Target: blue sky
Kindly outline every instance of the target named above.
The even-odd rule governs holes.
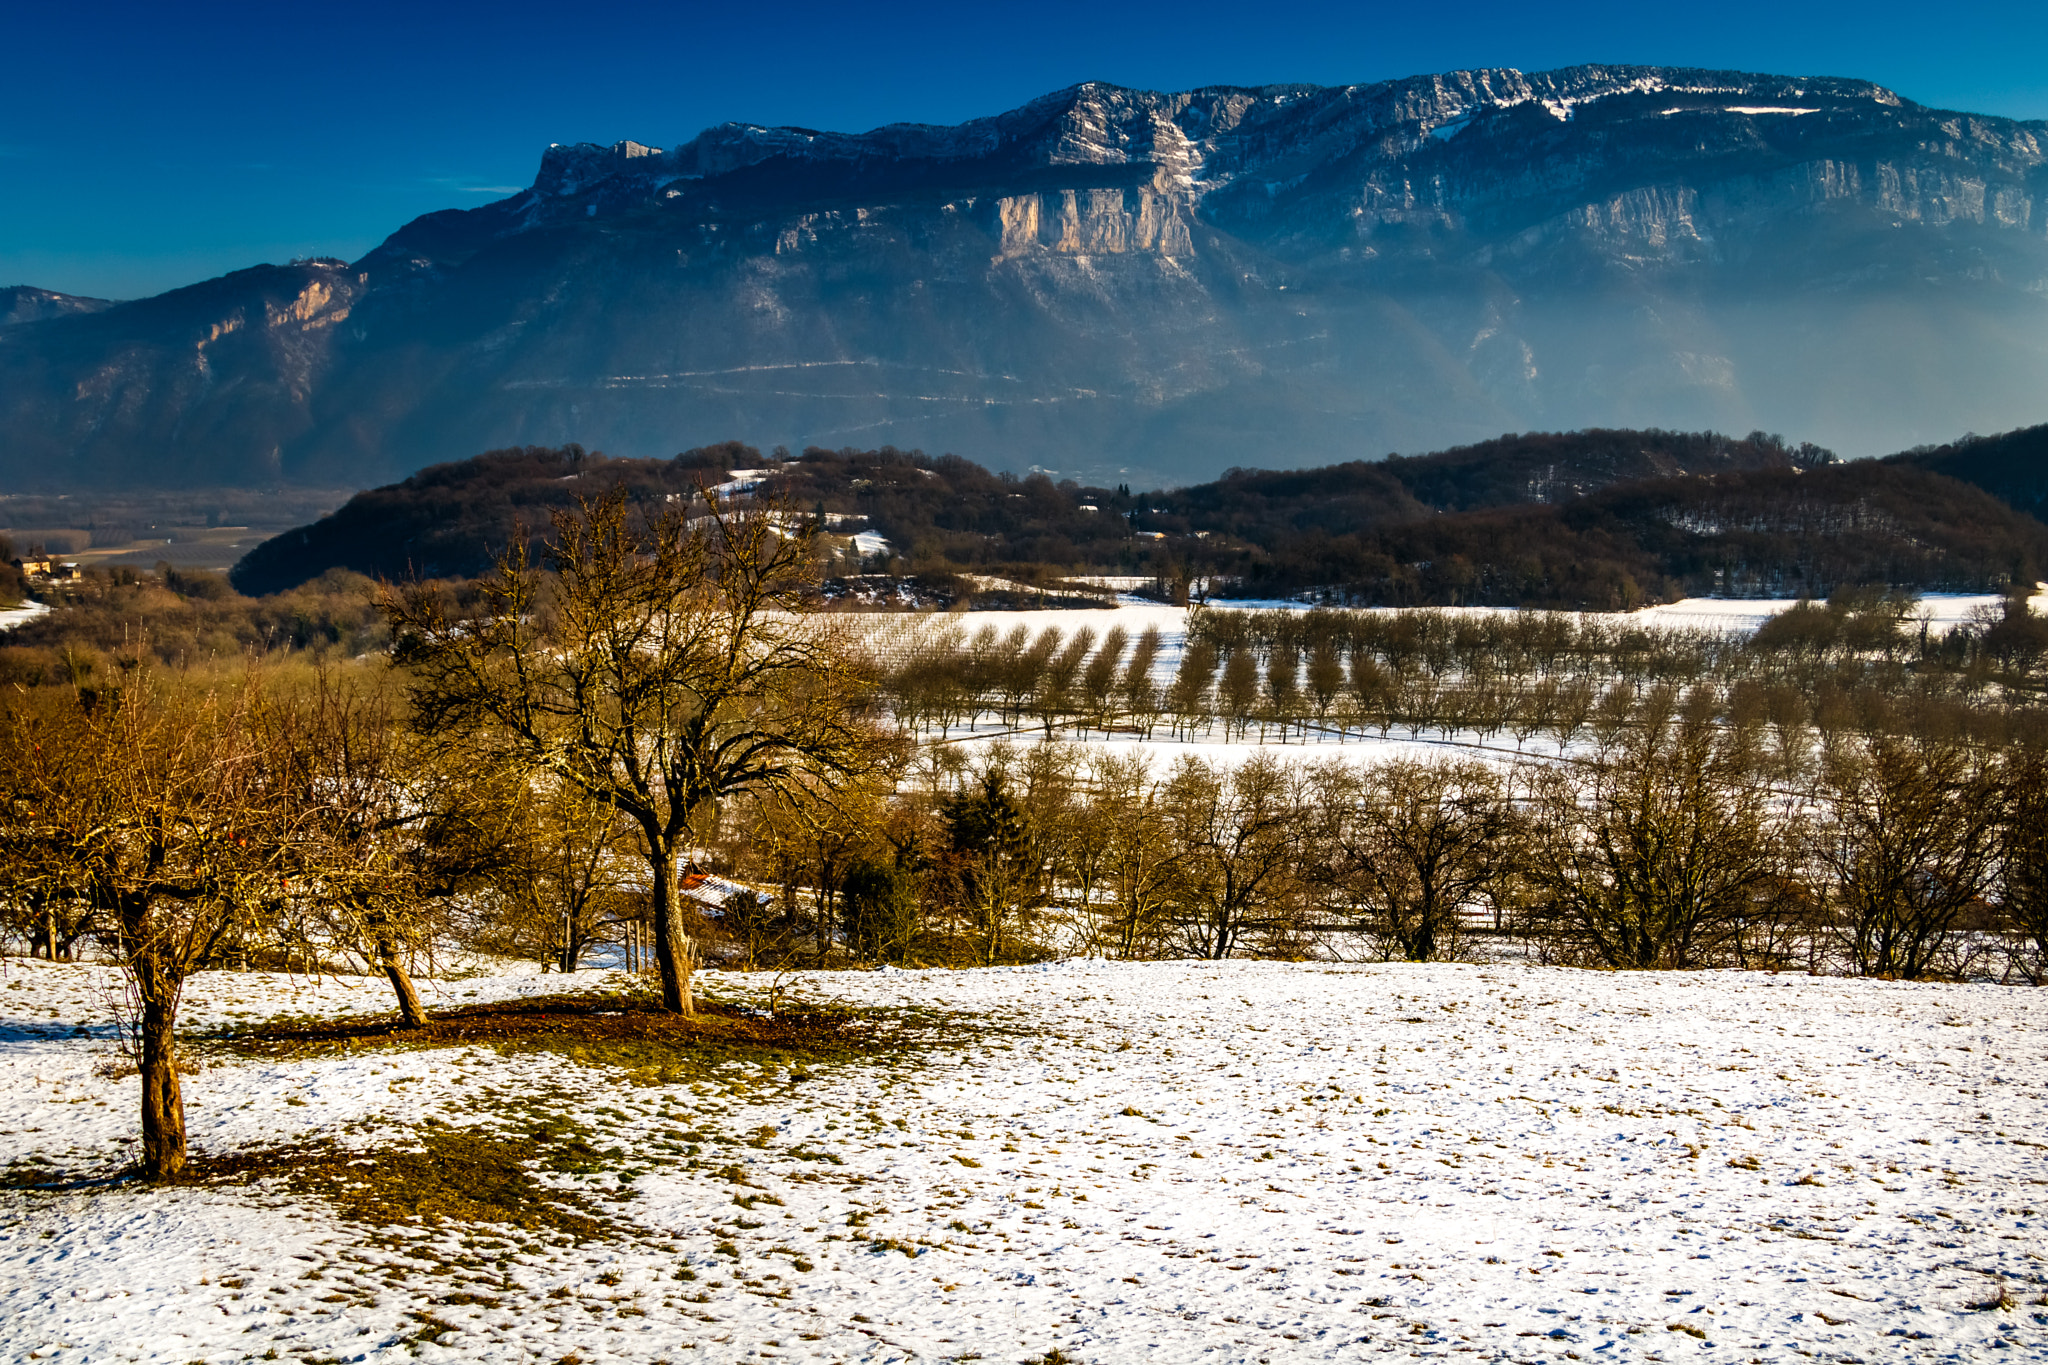
[[[892,121],[958,122],[1088,78],[1154,88],[1295,81],[1338,84],[1489,64],[1541,69],[1587,61],[1676,64],[1871,78],[1923,103],[2033,119],[2048,117],[2048,3],[1759,3],[1537,5],[1484,0],[1430,6],[1353,3],[1118,5],[819,4],[638,6],[498,4],[311,6],[135,3],[11,5],[0,113],[0,280],[118,298],[153,293],[256,262],[318,253],[354,257],[416,214],[484,201],[527,183],[547,142],[638,140],[670,146],[723,119],[857,130]]]

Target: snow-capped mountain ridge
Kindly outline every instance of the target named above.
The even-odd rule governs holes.
[[[858,134],[725,123],[685,141],[550,146],[531,187],[499,202],[422,216],[347,268],[261,267],[149,300],[7,328],[0,342],[0,477],[377,482],[490,446],[574,440],[618,454],[660,454],[726,435],[768,444],[894,444],[1131,482],[1200,481],[1231,465],[1285,468],[1465,444],[1504,432],[1598,426],[1775,431],[1857,455],[2040,422],[2048,373],[2048,125],[1926,108],[1868,81],[1676,68],[1584,66],[1543,73],[1491,67],[1352,86],[1215,87],[1167,93],[1088,82],[958,126],[895,124]]]
[[[2042,125],[1923,110],[1874,82],[1687,69],[1587,66],[1545,72],[1482,68],[1358,86],[1209,87],[1185,92],[1142,91],[1096,82],[1057,91],[1006,113],[950,127],[899,123],[856,135],[735,123],[717,126],[670,150],[634,142],[549,147],[531,191],[506,204],[518,214],[499,229],[518,231],[571,217],[599,218],[653,208],[720,215],[883,209],[910,198],[950,197],[1002,237],[1002,255],[1015,253],[1017,221],[1098,220],[1089,230],[1048,230],[1041,246],[1085,254],[1142,240],[1171,256],[1206,223],[1232,232],[1384,257],[1377,233],[1421,224],[1458,233],[1499,231],[1503,211],[1543,238],[1546,225],[1526,210],[1549,202],[1562,223],[1582,205],[1568,201],[1616,168],[1670,172],[1686,158],[1744,156],[1765,172],[1805,164],[1830,198],[1843,191],[1910,218],[2024,226],[2048,219],[2032,186],[2021,197],[1992,178],[1927,178],[1875,157],[1864,167],[1813,153],[1831,139],[1886,137],[1914,155],[1993,161],[2006,177],[2024,182],[2043,164]],[[1704,239],[1685,222],[1660,218],[1635,224],[1634,234],[1665,252],[1675,239]],[[1618,224],[1638,218],[1644,199],[1632,185],[1606,206]],[[1125,191],[1120,226],[1102,226],[1103,190]],[[1554,145],[1589,117],[1598,125],[1567,147]],[[1073,202],[1046,200],[1041,185],[1072,192]]]
[[[679,179],[711,178],[777,158],[811,162],[880,160],[955,163],[981,160],[1011,149],[1036,166],[1154,164],[1181,175],[1198,164],[1206,174],[1186,177],[1192,186],[1209,189],[1299,150],[1331,150],[1335,144],[1409,132],[1409,140],[1465,124],[1482,112],[1535,103],[1567,122],[1577,108],[1620,93],[1719,96],[1779,102],[1809,97],[1899,106],[1897,94],[1867,81],[1756,76],[1732,72],[1671,72],[1656,68],[1582,66],[1530,75],[1512,68],[1477,69],[1366,85],[1211,87],[1169,94],[1089,81],[1039,98],[1009,112],[956,125],[895,124],[856,134],[731,122],[715,126],[671,150],[635,142],[556,144],[547,149],[532,192],[571,197],[615,176],[636,177],[657,190]],[[1777,112],[1778,103],[1728,107],[1728,113]]]

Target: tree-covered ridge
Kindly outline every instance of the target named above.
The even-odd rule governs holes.
[[[1835,461],[1831,453],[1811,445],[1787,446],[1781,439],[1758,432],[1740,440],[1712,432],[1595,429],[1575,432],[1507,434],[1493,440],[1421,456],[1352,461],[1304,470],[1232,469],[1216,482],[1151,495],[1146,524],[1169,530],[1206,529],[1258,540],[1271,535],[1280,519],[1292,530],[1320,529],[1335,534],[1378,524],[1491,507],[1568,501],[1614,483],[1765,468],[1815,467]]]
[[[874,529],[888,540],[892,557],[909,566],[1003,568],[1042,563],[1062,567],[1118,563],[1132,530],[1116,512],[1117,495],[1054,483],[1049,477],[998,475],[960,457],[898,451],[810,450],[793,459],[776,460],[736,441],[686,451],[669,461],[613,460],[577,447],[508,449],[429,468],[400,483],[359,494],[330,516],[257,547],[233,571],[236,587],[253,594],[280,591],[338,566],[392,581],[484,573],[522,525],[536,540],[545,534],[549,514],[616,487],[642,504],[695,495],[700,484],[718,487],[733,469],[765,469],[768,477],[735,490],[780,497],[801,511],[832,518],[834,529]]]
[[[1976,485],[2022,511],[2038,517],[2048,510],[2048,423],[1985,437],[1970,435],[1945,445],[1919,448],[1894,457],[1894,461],[1909,464]]]
[[[273,593],[340,566],[390,581],[480,574],[523,526],[537,540],[551,512],[611,487],[650,504],[725,484],[728,494],[772,498],[821,523],[836,573],[985,574],[1029,578],[1095,571],[1150,576],[1166,583],[1208,580],[1213,592],[1264,595],[1320,590],[1354,603],[1624,608],[1690,594],[1825,595],[1844,585],[1877,584],[1932,590],[1995,590],[2048,566],[2048,528],[1983,491],[1909,460],[1839,463],[1826,451],[1757,433],[1739,440],[1712,433],[1600,430],[1519,435],[1430,455],[1285,472],[1236,470],[1217,482],[1150,493],[993,472],[959,456],[897,450],[815,449],[769,457],[736,442],[687,451],[670,461],[614,460],[573,447],[500,451],[425,470],[400,484],[360,494],[330,517],[261,545],[234,572],[240,590]]]
[[[1494,605],[1616,610],[1689,595],[1824,596],[1848,584],[1908,586],[1931,591],[1994,591],[2015,580],[2030,581],[2048,561],[2048,528],[1973,487],[1910,466],[1862,462],[1807,470],[1769,469],[1618,484],[1571,503],[1492,509],[1412,520],[1337,536],[1308,525],[1296,532],[1278,515],[1238,547],[1209,550],[1209,562],[1254,596],[1326,587],[1343,600],[1374,605]]]
[[[684,452],[671,461],[612,460],[578,446],[508,448],[429,467],[396,484],[360,492],[332,514],[261,544],[236,565],[231,577],[236,588],[251,595],[265,595],[298,586],[337,566],[391,582],[438,578],[469,578],[486,572],[522,527],[535,543],[546,536],[551,513],[620,487],[635,501],[648,502],[695,490],[696,480],[709,475],[714,483],[739,455],[758,460],[758,452],[730,443]]]

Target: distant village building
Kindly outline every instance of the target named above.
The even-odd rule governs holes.
[[[79,566],[75,563],[62,562],[53,558],[31,558],[20,561],[20,568],[27,579],[45,582],[64,582],[77,580],[81,576]]]

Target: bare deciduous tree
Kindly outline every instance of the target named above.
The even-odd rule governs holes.
[[[1163,643],[1162,633],[1156,625],[1143,632],[1135,644],[1119,684],[1119,702],[1134,727],[1149,739],[1158,716],[1159,696],[1151,676],[1154,665]]]
[[[1205,639],[1191,639],[1185,647],[1174,678],[1168,687],[1162,708],[1173,716],[1176,735],[1192,734],[1198,720],[1206,720],[1210,703],[1210,692],[1217,673],[1219,658],[1217,647]]]
[[[1949,745],[1911,745],[1879,735],[1860,746],[1839,742],[1824,762],[1821,781],[1828,816],[1816,827],[1812,853],[1826,880],[1846,951],[1856,970],[1866,975],[1915,980],[1934,973],[1963,913],[1989,891],[1994,873],[2001,802],[1994,774],[1964,749]]]
[[[499,879],[506,918],[514,940],[547,955],[563,973],[575,971],[591,945],[617,936],[620,924],[640,913],[626,820],[616,808],[565,782],[543,779],[532,783],[520,807],[523,818],[515,834],[514,861]]]
[[[411,750],[384,696],[323,674],[305,692],[269,699],[259,714],[275,765],[273,777],[306,815],[296,853],[306,894],[295,899],[329,939],[356,950],[391,983],[406,1028],[422,1027],[429,1021],[411,975],[409,959],[451,936],[455,897],[476,890],[516,861],[518,795],[499,774],[455,771]]]
[[[1180,857],[1180,874],[1174,893],[1185,947],[1200,957],[1219,960],[1231,956],[1250,932],[1284,932],[1298,903],[1296,870],[1303,817],[1300,773],[1263,752],[1231,771],[1217,769],[1194,758],[1183,759],[1170,774],[1161,796],[1165,825]]]
[[[2015,760],[2009,772],[2002,835],[2000,897],[2009,927],[2021,937],[2020,960],[2029,979],[2040,985],[2048,981],[2048,756],[2033,752]]]
[[[677,503],[644,514],[616,493],[555,518],[554,583],[548,586],[525,557],[523,537],[478,588],[476,610],[465,613],[429,585],[387,599],[398,664],[410,674],[415,726],[438,745],[477,760],[569,783],[615,808],[636,828],[647,866],[664,1003],[671,1012],[693,1012],[690,979],[696,957],[677,904],[677,880],[695,828],[723,800],[763,788],[835,785],[872,767],[882,739],[869,714],[870,671],[829,627],[804,612],[803,592],[813,578],[812,530],[770,509],[728,507],[707,491],[708,511],[693,521]]]
[[[1785,886],[1783,841],[1770,826],[1767,793],[1725,762],[1706,734],[1675,735],[1668,723],[1632,735],[1620,754],[1584,768],[1544,770],[1534,780],[1535,831],[1528,869],[1549,927],[1577,938],[1597,960],[1615,968],[1684,968],[1708,962],[1721,939],[1765,911]]]
[[[1462,907],[1487,899],[1515,871],[1521,857],[1516,820],[1500,773],[1481,763],[1397,761],[1361,771],[1343,763],[1326,765],[1313,774],[1317,840],[1324,857],[1323,873],[1342,910],[1361,917],[1391,955],[1418,962],[1459,955]]]
[[[129,977],[138,1006],[136,1028],[142,1088],[142,1168],[151,1179],[173,1179],[187,1164],[187,1140],[174,1028],[185,980],[232,937],[258,928],[288,898],[301,819],[252,718],[258,691],[253,680],[216,692],[141,672],[116,691],[50,688],[9,697],[0,730],[0,786],[7,808],[0,830],[0,852],[13,883],[84,895],[98,911],[101,935]]]
[[[1169,837],[1159,790],[1151,780],[1143,754],[1105,757],[1096,764],[1094,801],[1107,811],[1109,836],[1102,868],[1108,903],[1094,915],[1094,945],[1109,956],[1125,959],[1153,959],[1164,955],[1170,947],[1170,914],[1181,869],[1177,850]]]

